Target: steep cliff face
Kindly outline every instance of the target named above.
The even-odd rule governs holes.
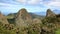
[[[0,12],[0,22],[3,24],[9,24],[6,17]]]
[[[46,17],[51,17],[55,16],[55,12],[54,14],[49,8],[46,13]]]
[[[19,10],[19,12],[17,14],[15,18],[16,25],[20,26],[24,26],[32,22],[31,18],[32,20],[32,18],[28,13],[26,9],[22,8],[24,9]]]

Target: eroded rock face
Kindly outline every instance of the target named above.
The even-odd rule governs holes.
[[[46,17],[51,17],[55,16],[55,12],[54,14],[50,9],[48,9],[46,15]]]
[[[24,9],[19,10],[19,11],[16,16],[15,19],[16,25],[20,26],[24,26],[32,22],[31,18],[32,18],[28,13],[26,9],[22,8]]]
[[[0,22],[3,24],[9,24],[6,17],[0,12]]]

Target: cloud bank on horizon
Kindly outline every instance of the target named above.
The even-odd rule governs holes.
[[[55,10],[56,9],[60,10],[60,0],[0,0],[0,11],[4,12],[7,13],[5,12],[10,13],[11,12],[12,13],[16,12],[22,8],[26,8],[28,12],[46,12],[47,9]]]

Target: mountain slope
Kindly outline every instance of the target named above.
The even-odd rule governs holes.
[[[26,26],[30,23],[32,22],[32,18],[29,13],[28,13],[26,9],[23,8],[20,10],[19,11],[15,17],[15,19],[16,25],[21,27]]]
[[[3,24],[9,24],[6,17],[0,12],[0,22]]]

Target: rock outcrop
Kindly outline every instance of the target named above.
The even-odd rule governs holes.
[[[49,8],[46,13],[46,17],[51,17],[55,16],[55,12],[54,14]]]
[[[25,8],[23,8],[20,10],[19,11],[16,16],[15,19],[16,25],[20,26],[24,26],[29,24],[33,21],[31,19],[33,18],[30,16]]]
[[[0,23],[5,24],[9,24],[6,17],[0,12]]]

